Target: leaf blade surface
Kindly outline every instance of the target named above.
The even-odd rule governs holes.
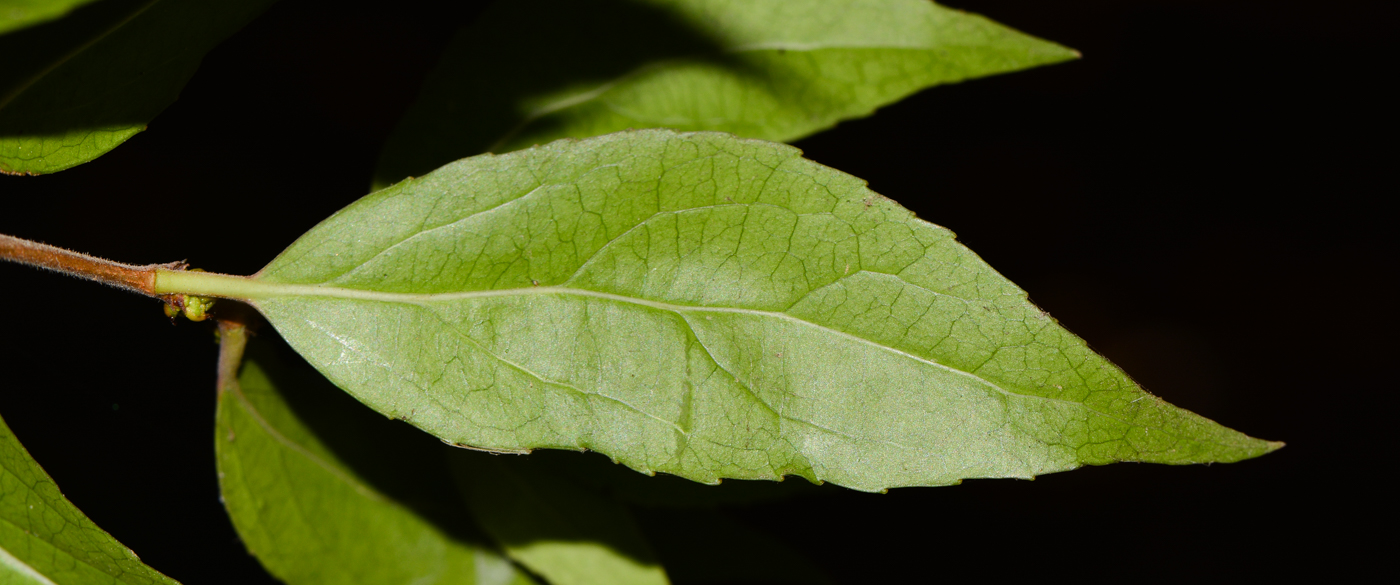
[[[95,159],[145,129],[146,125],[177,98],[182,88],[195,71],[205,53],[271,5],[274,0],[107,0],[78,8],[67,17],[0,36],[0,54],[6,55],[8,67],[0,72],[0,174],[42,174],[60,171]]]
[[[909,485],[945,485],[976,477],[1024,477],[1115,461],[1182,463],[1240,460],[1277,448],[1160,401],[1027,301],[1027,295],[954,240],[952,232],[917,218],[852,177],[801,158],[796,148],[720,134],[634,131],[503,155],[474,157],[361,199],[309,232],[255,277],[266,289],[251,299],[294,347],[336,384],[383,413],[412,423],[450,442],[500,450],[596,449],[642,472],[660,471],[711,484],[723,478],[773,479],[789,474],[870,491]]]
[[[982,18],[921,0],[669,0],[641,2],[514,2],[497,4],[455,39],[386,146],[374,178],[376,189],[463,157],[488,152],[506,152],[567,137],[584,138],[632,128],[665,127],[680,130],[712,130],[777,141],[789,141],[830,127],[842,120],[861,117],[926,87],[1062,61],[1078,55],[1072,50],[1022,34]]]
[[[105,584],[173,584],[177,583],[142,563],[134,553],[96,525],[63,496],[54,482],[30,456],[7,425],[0,418],[0,582],[69,585]]]

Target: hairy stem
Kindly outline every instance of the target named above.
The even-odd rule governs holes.
[[[143,265],[133,265],[120,263],[40,243],[0,234],[0,259],[54,271],[154,297],[159,295],[154,288],[156,271],[160,269],[182,271],[187,265],[183,262]]]

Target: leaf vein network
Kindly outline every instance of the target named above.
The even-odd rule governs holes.
[[[457,336],[475,347],[485,355],[511,368],[534,378],[543,384],[563,387],[588,397],[598,397],[613,402],[633,411],[663,423],[674,429],[683,435],[690,434],[673,421],[670,421],[637,407],[622,400],[602,393],[589,392],[568,383],[547,378],[523,365],[498,354],[462,331],[459,324],[449,321],[438,312],[432,309],[431,313],[451,331]]]

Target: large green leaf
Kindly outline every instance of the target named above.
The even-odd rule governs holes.
[[[0,34],[2,34],[58,18],[63,16],[72,10],[82,5],[87,4],[96,0],[0,0]]]
[[[108,584],[172,584],[176,582],[142,563],[133,552],[97,526],[62,495],[54,482],[30,456],[4,421],[0,418],[0,584],[67,585]]]
[[[627,508],[597,490],[554,471],[551,465],[537,457],[502,457],[481,453],[463,452],[452,458],[453,469],[475,519],[511,557],[555,585],[645,585],[670,583]]]
[[[215,441],[222,494],[235,528],[251,550],[270,572],[288,584],[464,583],[525,585],[531,582],[506,560],[483,545],[484,538],[473,532],[443,462],[443,444],[407,426],[382,418],[350,400],[307,367],[303,373],[255,346],[237,379],[225,373],[219,397]],[[222,361],[225,371],[235,366],[243,337],[241,329],[225,331]]]
[[[60,171],[97,158],[143,130],[150,121],[177,98],[182,87],[193,74],[205,53],[272,4],[274,0],[106,0],[76,9],[70,16],[0,36],[0,50],[5,66],[0,71],[0,173],[39,174]]]
[[[788,141],[828,128],[842,120],[861,117],[926,87],[1067,60],[1077,55],[1072,50],[1013,31],[981,17],[917,0],[537,0],[500,2],[457,36],[386,146],[375,174],[375,188],[427,172],[452,160],[485,152],[506,152],[566,137],[589,137],[632,128],[665,127],[681,130],[720,130],[748,137]]]
[[[500,450],[595,449],[641,472],[662,471],[709,484],[724,478],[772,479],[791,474],[865,490],[955,483],[966,477],[1024,477],[1116,461],[1187,463],[1238,460],[1278,448],[1156,399],[1027,300],[1027,296],[942,229],[866,188],[861,180],[804,159],[795,148],[720,134],[649,130],[554,144],[506,155],[472,157],[366,197],[309,231],[254,278],[158,271],[155,290],[248,298],[307,360],[362,402],[455,443]]]

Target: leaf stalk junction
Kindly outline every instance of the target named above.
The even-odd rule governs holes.
[[[160,299],[166,303],[165,312],[171,319],[182,313],[192,321],[201,321],[207,318],[214,301],[209,298],[184,294],[178,291],[157,291],[157,276],[158,272],[173,273],[199,273],[198,269],[189,270],[185,261],[142,265],[125,264],[70,250],[7,235],[0,234],[0,259],[61,273]]]

